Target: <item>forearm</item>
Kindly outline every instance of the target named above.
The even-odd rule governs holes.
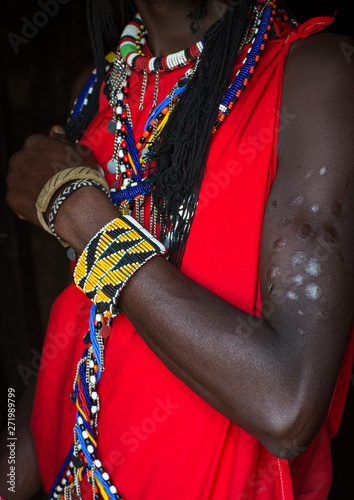
[[[118,303],[144,340],[170,370],[213,407],[259,439],[266,447],[275,453],[282,454],[289,444],[286,440],[293,441],[294,449],[303,445],[295,442],[293,432],[301,404],[299,400],[300,372],[294,361],[295,357],[284,344],[280,335],[264,320],[259,320],[235,307],[187,277],[161,257],[153,260],[144,266],[128,284]]]
[[[255,319],[189,279],[163,258],[156,258],[139,270],[121,295],[120,305],[146,342],[167,366],[173,372],[205,400],[223,414],[254,435],[271,449],[294,424],[297,407],[296,391],[300,382],[293,371],[290,354],[282,345],[281,338],[266,321],[261,321],[256,327],[250,326],[250,321]],[[69,197],[59,212],[56,227],[57,232],[80,252],[91,237],[104,225],[119,214],[107,198],[96,190],[87,188]]]

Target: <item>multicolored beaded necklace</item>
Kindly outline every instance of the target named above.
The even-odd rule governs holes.
[[[136,17],[124,31],[109,82],[111,87],[110,104],[113,110],[113,118],[109,125],[109,131],[116,134],[113,155],[107,166],[109,171],[116,174],[117,181],[111,191],[111,198],[114,203],[120,206],[122,213],[129,213],[133,209],[131,201],[136,201],[151,191],[152,187],[150,180],[144,169],[146,162],[148,147],[156,138],[168,119],[178,98],[187,89],[187,84],[197,67],[203,48],[203,42],[198,43],[194,47],[166,57],[146,57],[142,51],[143,44],[142,35],[144,31],[140,16]],[[228,115],[250,79],[265,47],[266,41],[274,19],[275,9],[275,3],[260,1],[257,5],[253,23],[250,30],[246,33],[240,48],[240,52],[246,43],[250,43],[247,55],[241,67],[226,92],[219,106],[219,110],[214,129],[214,133]],[[145,91],[147,74],[155,74],[155,85],[153,107],[145,126],[142,137],[135,144],[132,132],[133,127],[131,122],[128,97],[129,93],[128,80],[129,72],[135,69],[144,74],[140,104],[142,108]],[[155,108],[158,92],[158,78],[159,72],[172,70],[189,64],[196,60],[195,66],[187,71],[184,77],[172,89],[169,95],[164,98],[159,105]]]
[[[113,109],[113,117],[107,129],[115,135],[114,153],[108,165],[109,171],[116,173],[116,181],[111,192],[112,201],[119,206],[123,214],[132,210],[131,204],[142,196],[150,192],[152,188],[145,165],[148,145],[154,140],[172,112],[175,104],[181,94],[186,90],[188,81],[197,67],[203,48],[203,41],[193,47],[169,56],[149,58],[143,54],[144,32],[140,17],[137,16],[124,30],[118,52],[109,78],[110,92],[110,104]],[[110,334],[112,318],[107,318],[98,313],[94,304],[91,309],[89,332],[84,336],[85,350],[78,364],[72,392],[70,398],[76,406],[76,422],[73,430],[74,441],[49,494],[50,499],[63,499],[82,498],[81,491],[82,482],[85,475],[95,500],[103,499],[122,500],[119,494],[97,456],[97,419],[100,408],[100,403],[97,386],[104,368],[104,341]],[[219,111],[214,128],[214,133],[228,115],[250,79],[264,49],[274,18],[276,9],[275,2],[271,0],[258,0],[253,23],[243,39],[243,44],[251,43],[242,66],[227,90],[219,106]],[[144,81],[149,73],[155,75],[155,94],[158,94],[158,76],[161,71],[169,71],[194,62],[194,66],[186,71],[185,75],[173,88],[167,97],[157,104],[157,95],[154,101],[154,106],[145,125],[142,137],[135,144],[129,105],[129,75],[132,70],[144,72],[141,107],[144,99]],[[80,112],[92,90],[95,79],[93,75],[89,84],[85,88],[74,107],[75,116]]]

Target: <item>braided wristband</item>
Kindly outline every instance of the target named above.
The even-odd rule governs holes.
[[[58,196],[53,205],[50,212],[48,220],[48,226],[52,234],[65,246],[68,244],[62,240],[56,233],[54,227],[55,223],[55,219],[61,205],[73,192],[82,187],[91,186],[99,188],[109,197],[110,193],[102,183],[101,180],[99,181],[92,179],[79,179],[70,185],[66,187],[62,193]]]
[[[70,181],[80,179],[92,179],[100,182],[109,192],[109,187],[103,175],[99,172],[89,167],[80,166],[82,167],[65,169],[59,172],[49,179],[43,188],[38,197],[36,204],[37,216],[40,223],[45,230],[51,234],[53,234],[44,219],[44,215],[55,192],[62,186]]]
[[[92,238],[79,258],[74,271],[74,281],[77,287],[83,291],[96,305],[100,313],[107,317],[116,316],[120,311],[116,304],[118,298],[128,281],[138,269],[152,258],[160,255],[164,255],[168,252],[163,245],[130,216],[123,216],[112,221],[103,228]]]

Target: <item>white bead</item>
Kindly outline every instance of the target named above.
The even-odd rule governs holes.
[[[117,99],[119,100],[123,100],[124,99],[124,95],[121,91],[120,93],[118,93]]]
[[[116,492],[117,494],[117,490],[113,484],[110,488],[111,493],[115,494]]]
[[[83,420],[81,416],[79,416],[78,419],[78,424],[81,425],[83,424]]]
[[[95,318],[97,322],[98,321],[101,321],[101,315],[100,314],[96,314]]]
[[[82,436],[85,440],[86,439],[88,438],[88,434],[86,430],[82,432]]]
[[[95,461],[95,465],[97,468],[101,467],[102,464],[101,463],[97,458]]]
[[[94,449],[92,445],[88,445],[87,450],[90,454],[94,453]]]
[[[117,106],[116,111],[117,114],[121,114],[123,112],[123,108],[121,106]]]
[[[57,493],[53,493],[53,498],[59,498],[59,494]]]
[[[109,480],[109,476],[107,472],[104,472],[102,475],[103,479],[107,481]]]
[[[91,375],[90,378],[90,382],[94,384],[96,381],[96,377],[93,375]]]
[[[93,360],[90,360],[89,367],[92,368],[94,367],[94,363]]]
[[[91,396],[93,400],[96,400],[97,398],[97,392],[92,392]]]
[[[97,406],[92,406],[91,409],[91,413],[95,414],[97,411]]]
[[[121,125],[122,125],[121,121],[118,120],[117,122],[116,129],[119,130],[121,129]]]
[[[123,158],[124,154],[122,150],[119,150],[118,156],[120,157],[118,158]]]

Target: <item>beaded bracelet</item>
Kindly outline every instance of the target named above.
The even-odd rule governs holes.
[[[73,192],[82,187],[91,186],[99,188],[109,197],[110,197],[109,191],[106,187],[100,180],[88,179],[84,178],[76,181],[65,188],[63,192],[59,194],[52,207],[50,211],[48,222],[48,226],[54,236],[65,246],[68,244],[60,238],[55,231],[54,227],[55,223],[55,219],[61,205]]]
[[[109,187],[103,175],[99,172],[89,167],[80,166],[80,167],[65,169],[57,173],[49,179],[42,189],[38,197],[36,202],[37,218],[44,229],[51,234],[53,234],[43,218],[48,208],[50,202],[53,196],[58,189],[70,181],[84,178],[97,180],[109,190]]]
[[[112,317],[119,314],[120,310],[116,303],[118,298],[128,281],[138,269],[152,258],[161,255],[168,253],[165,247],[135,220],[129,216],[123,216],[110,222],[93,237],[80,256],[74,271],[74,281],[77,287],[83,291],[96,305],[99,312],[106,317]]]

